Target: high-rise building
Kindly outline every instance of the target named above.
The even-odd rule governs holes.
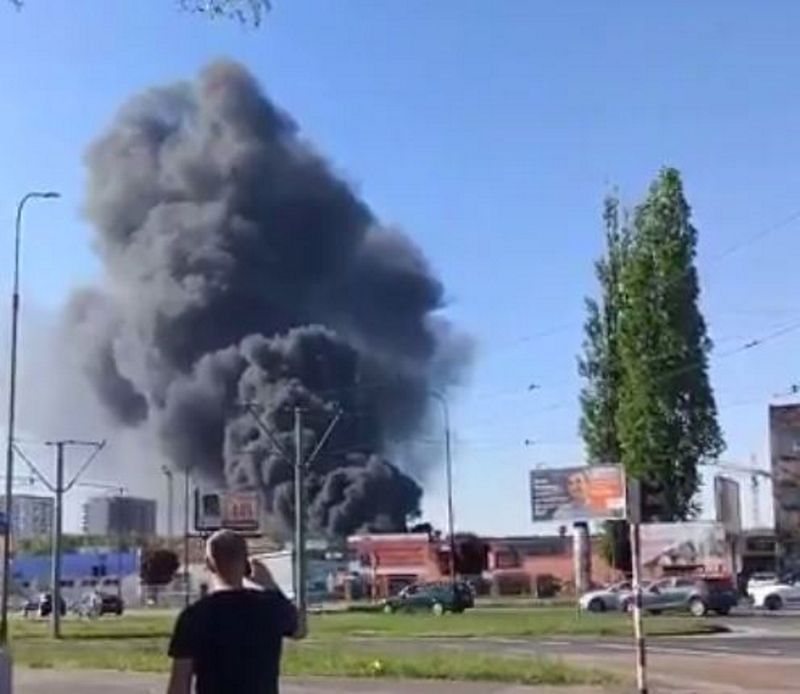
[[[776,532],[778,537],[781,560],[784,567],[794,569],[800,566],[800,405],[794,404],[771,405],[769,409],[770,443]]]
[[[102,496],[90,498],[84,506],[83,525],[84,532],[91,535],[128,536],[132,535],[145,537],[156,535],[156,524],[157,504],[155,500],[126,496]]]
[[[14,494],[12,498],[11,528],[13,537],[17,540],[23,540],[41,536],[50,536],[53,530],[54,508],[54,501],[52,497],[25,494]],[[5,496],[0,496],[0,509],[5,509]]]

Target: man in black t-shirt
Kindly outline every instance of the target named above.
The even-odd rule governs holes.
[[[173,661],[167,694],[190,694],[194,678],[196,694],[277,694],[282,642],[284,637],[297,635],[298,627],[297,612],[275,583],[268,569],[260,562],[248,560],[246,543],[243,537],[231,531],[223,530],[214,534],[207,542],[206,563],[212,575],[212,590],[208,595],[185,609],[178,618],[169,648],[169,654]],[[245,576],[262,589],[257,590],[244,587]]]

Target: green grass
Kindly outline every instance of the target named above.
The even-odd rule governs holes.
[[[394,653],[378,648],[363,648],[334,643],[309,641],[287,645],[282,668],[283,674],[289,676],[313,676],[490,681],[524,684],[557,685],[609,685],[619,681],[614,674],[572,666],[555,659],[486,656],[472,653],[435,652],[415,653]],[[57,642],[44,638],[15,640],[13,648],[16,664],[33,668],[94,669],[147,672],[166,672],[170,663],[165,655],[167,640],[163,638],[111,639],[83,639],[74,637]]]
[[[631,632],[630,618],[622,614],[578,615],[573,609],[555,607],[532,610],[476,610],[458,615],[351,613],[311,615],[310,638],[301,643],[288,643],[283,668],[287,675],[303,675],[470,680],[485,680],[532,684],[604,684],[613,682],[614,676],[569,666],[557,660],[487,655],[473,652],[437,649],[412,641],[429,637],[536,637],[560,635],[595,637],[609,636],[628,637]],[[68,619],[63,622],[63,639],[55,642],[48,637],[50,627],[45,621],[12,620],[12,646],[17,663],[27,667],[162,672],[169,666],[165,653],[175,614],[163,613],[133,613],[121,619],[109,618],[88,622]],[[679,617],[658,617],[645,620],[650,636],[683,633],[703,633],[714,629],[713,621]],[[402,641],[391,643],[391,639],[410,639]]]
[[[526,610],[473,610],[457,615],[447,614],[438,617],[431,614],[391,614],[359,612],[325,613],[310,616],[310,634],[316,640],[335,640],[344,637],[395,637],[404,638],[444,636],[457,637],[509,637],[530,638],[556,636],[607,636],[626,637],[632,635],[631,618],[623,614],[579,614],[572,608],[551,607]],[[122,619],[106,618],[90,622],[68,619],[63,622],[63,632],[66,639],[95,640],[166,638],[170,635],[176,615],[162,612],[155,614],[131,613]],[[660,616],[645,618],[646,633],[651,636],[711,633],[720,629],[712,619],[697,619],[686,616]],[[48,623],[35,620],[12,620],[12,637],[26,641],[47,638]]]
[[[626,637],[632,635],[631,617],[620,613],[601,614],[578,614],[574,608],[543,607],[535,609],[503,610],[499,609],[469,611],[464,614],[436,616],[428,614],[372,614],[360,612],[316,615],[310,624],[313,635],[321,638],[349,636],[416,637],[450,636],[457,637],[512,637],[529,638],[559,635],[584,636],[609,636]],[[713,621],[682,616],[645,618],[646,633],[651,636],[710,633],[720,629]]]

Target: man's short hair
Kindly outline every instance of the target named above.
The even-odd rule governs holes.
[[[232,530],[222,529],[213,533],[206,543],[206,553],[208,557],[219,572],[224,572],[237,568],[245,566],[248,558],[248,550],[245,538]]]

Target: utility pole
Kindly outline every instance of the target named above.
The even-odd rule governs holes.
[[[300,618],[299,631],[302,635],[306,633],[307,602],[306,547],[306,531],[305,480],[302,419],[302,408],[294,407],[294,444],[295,452],[294,475],[295,517],[295,570],[294,575],[296,607]]]
[[[441,405],[444,428],[447,499],[447,518],[450,560],[449,565],[449,576],[452,588],[455,589],[456,577],[456,544],[454,532],[454,513],[451,438],[449,408],[447,400],[443,394],[435,389],[428,392],[430,397]]]
[[[162,471],[166,477],[167,483],[167,507],[166,530],[167,538],[171,540],[174,536],[174,528],[173,524],[174,518],[174,484],[173,471],[166,465],[162,467]]]
[[[294,455],[285,449],[267,422],[262,419],[257,410],[255,403],[243,403],[242,405],[251,415],[256,423],[278,452],[294,469],[295,519],[295,534],[294,543],[295,561],[293,583],[299,623],[298,637],[304,637],[307,632],[307,602],[306,519],[305,470],[311,466],[328,440],[342,414],[341,410],[337,411],[308,457],[304,458],[302,417],[303,407],[294,407]]]
[[[189,606],[190,602],[190,576],[189,572],[190,552],[190,471],[188,467],[184,472],[184,520],[183,543],[184,575],[184,600],[185,606]]]
[[[51,601],[52,607],[51,616],[52,638],[57,639],[61,638],[60,628],[61,624],[61,553],[63,518],[63,496],[75,486],[81,476],[105,446],[106,441],[90,441],[68,439],[47,442],[48,446],[56,447],[56,476],[55,483],[50,482],[15,443],[14,450],[28,465],[36,477],[54,494],[55,500],[51,569],[52,575]],[[64,484],[65,449],[69,447],[80,447],[92,449],[70,481]]]
[[[58,440],[55,444],[56,450],[56,475],[52,559],[51,563],[52,575],[52,588],[51,592],[52,608],[51,616],[52,638],[57,639],[61,637],[61,553],[63,510],[64,478],[64,442]]]

